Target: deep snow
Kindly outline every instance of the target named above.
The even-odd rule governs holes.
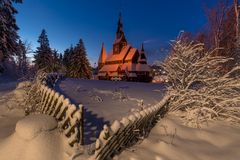
[[[240,160],[240,153],[239,151],[240,147],[240,127],[235,127],[231,126],[228,122],[211,122],[206,126],[200,129],[194,128],[190,128],[184,125],[183,126],[183,122],[174,115],[169,115],[160,121],[151,131],[150,136],[137,145],[124,151],[118,156],[115,157],[114,160]]]
[[[0,143],[2,139],[10,135],[14,132],[16,122],[24,117],[24,111],[19,109],[14,109],[18,107],[16,107],[12,106],[12,102],[11,104],[10,101],[13,95],[13,91],[16,87],[17,81],[10,77],[1,75],[0,78]]]
[[[152,130],[149,136],[137,145],[125,150],[119,155],[113,158],[116,160],[180,160],[207,160],[236,160],[240,159],[240,155],[239,151],[240,145],[240,128],[231,126],[226,122],[213,122],[201,129],[196,129],[187,127],[178,119],[173,115],[169,115],[160,121]],[[86,129],[85,134],[85,141],[87,145],[94,142],[98,129],[97,123],[101,126],[115,118],[117,119],[131,112],[131,108],[142,108],[142,102],[137,100],[143,99],[143,106],[147,106],[156,102],[162,98],[164,87],[157,84],[136,83],[124,82],[95,81],[67,79],[58,84],[56,88],[67,95],[76,103],[82,102],[88,110],[85,114]],[[16,88],[16,81],[11,81],[0,84],[0,160],[14,160],[18,159],[25,160],[53,160],[51,159],[68,160],[70,155],[68,151],[67,144],[58,130],[54,129],[56,124],[53,122],[42,128],[43,131],[38,132],[35,125],[30,135],[30,140],[24,139],[24,130],[20,126],[20,135],[15,131],[16,123],[20,124],[24,121],[24,111],[13,103],[10,102],[16,92],[19,97],[19,92],[12,89]],[[90,157],[86,153],[73,159],[75,160],[84,160]],[[122,98],[119,90],[119,89],[123,91]],[[47,118],[43,118],[47,121],[52,121]],[[27,125],[33,125],[33,123],[27,123]],[[43,125],[41,121],[38,125]]]
[[[0,142],[0,159],[3,160],[56,160],[66,160],[67,156],[64,151],[64,141],[63,137],[57,129],[54,129],[57,127],[57,123],[55,119],[49,116],[45,115],[30,115],[17,122],[16,129],[15,127],[15,132],[1,141]]]
[[[70,99],[73,103],[78,104],[83,103],[85,110],[84,114],[85,130],[85,136],[84,138],[85,144],[90,144],[94,142],[98,136],[104,124],[110,124],[115,120],[119,120],[123,117],[129,115],[133,109],[139,109],[143,107],[148,107],[152,105],[157,104],[162,98],[165,93],[166,88],[162,85],[149,83],[136,83],[132,82],[112,81],[86,80],[68,78],[61,81],[56,85],[55,89],[59,92],[63,94]]]
[[[7,77],[0,77],[0,141],[0,160],[54,160],[52,159],[61,160],[69,160],[72,151],[70,150],[66,140],[62,134],[56,129],[57,125],[56,121],[53,118],[46,115],[32,115],[25,117],[24,108],[18,103],[26,97],[23,87],[29,82],[21,83],[17,83],[17,81]]]
[[[165,88],[163,85],[148,83],[142,83],[124,82],[116,81],[118,82],[108,81],[88,80],[76,79],[72,79],[68,78],[58,83],[56,89],[61,93],[70,98],[73,103],[78,104],[82,103],[87,110],[91,111],[101,117],[108,121],[112,122],[117,119],[119,120],[128,113],[134,108],[138,109],[141,107],[148,107],[157,103],[161,100],[165,92]]]

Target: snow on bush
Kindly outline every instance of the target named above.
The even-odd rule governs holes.
[[[14,97],[19,101],[22,103],[24,103],[25,99],[26,99],[26,95],[28,90],[31,86],[31,82],[27,81],[23,81],[25,82],[21,82],[16,86],[18,87],[14,90],[13,94],[14,92]]]
[[[22,81],[24,82],[20,82],[17,86],[16,88],[18,89],[27,88],[25,87],[30,87],[31,86],[31,82],[29,81]]]
[[[11,110],[12,109],[24,109],[25,107],[25,102],[27,98],[26,96],[29,89],[31,85],[31,82],[27,81],[22,81],[24,82],[20,82],[17,86],[16,89],[11,92],[4,97],[0,97],[3,99],[2,102],[4,99],[9,100],[6,102],[6,106]]]
[[[239,105],[240,99],[240,66],[236,66],[230,71],[223,73],[220,66],[232,59],[214,55],[214,51],[208,52],[204,50],[204,45],[202,44],[185,43],[177,40],[173,45],[172,53],[166,61],[161,65],[167,73],[170,86],[169,89],[174,96],[171,101],[169,111],[183,111],[186,113],[185,118],[187,118],[190,123],[196,127],[200,127],[200,124],[209,120],[219,118],[235,122],[240,122],[240,109]]]

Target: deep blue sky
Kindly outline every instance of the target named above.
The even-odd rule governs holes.
[[[85,44],[89,58],[92,64],[97,61],[101,47],[101,43],[104,42],[108,52],[109,52],[115,37],[118,15],[120,10],[122,12],[125,34],[129,43],[139,48],[142,42],[145,42],[145,46],[148,52],[148,56],[151,61],[155,58],[158,58],[166,56],[159,49],[168,45],[170,40],[175,39],[180,30],[195,32],[203,28],[207,21],[204,12],[204,5],[213,6],[218,0],[59,0],[24,0],[24,4],[17,4],[16,6],[19,12],[17,16],[17,22],[20,28],[19,33],[23,40],[31,42],[33,49],[38,45],[37,42],[38,36],[44,27],[47,31],[51,47],[56,49],[61,52],[62,52],[72,44],[75,45],[81,37],[85,43]]]

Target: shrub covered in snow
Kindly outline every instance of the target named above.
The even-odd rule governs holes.
[[[173,45],[172,53],[168,60],[162,64],[163,67],[167,74],[170,86],[169,89],[175,97],[171,101],[169,111],[175,111],[180,110],[185,112],[188,120],[197,127],[203,122],[213,119],[221,118],[235,122],[240,122],[240,71],[240,66],[235,66],[231,71],[223,73],[220,66],[232,59],[214,55],[214,51],[208,52],[204,51],[204,45],[202,44],[185,43],[177,40]]]
[[[40,70],[39,70],[36,75],[33,81],[32,82],[31,86],[27,93],[26,103],[26,107],[25,110],[26,114],[29,114],[30,112],[34,112],[38,110],[39,109],[40,109],[39,103],[41,99],[40,95],[39,97],[38,87],[39,89],[42,83],[43,83],[47,76],[48,75],[44,72]]]

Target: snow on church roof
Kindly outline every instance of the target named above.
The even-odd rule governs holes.
[[[126,58],[124,59],[127,60],[132,60],[137,50],[136,48],[131,48]]]
[[[119,54],[113,54],[113,51],[111,51],[111,52],[108,57],[107,56],[106,62],[116,61],[120,61],[123,60],[126,55],[131,47],[132,46],[128,45],[126,47],[125,45]]]
[[[99,72],[114,72],[118,71],[119,66],[122,69],[120,70],[132,72],[138,71],[149,72],[151,70],[149,66],[146,64],[137,64],[129,63],[125,63],[121,65],[119,64],[111,64],[105,65],[101,68]]]
[[[110,64],[108,65],[104,65],[100,70],[100,72],[113,72],[118,70],[119,64]]]

